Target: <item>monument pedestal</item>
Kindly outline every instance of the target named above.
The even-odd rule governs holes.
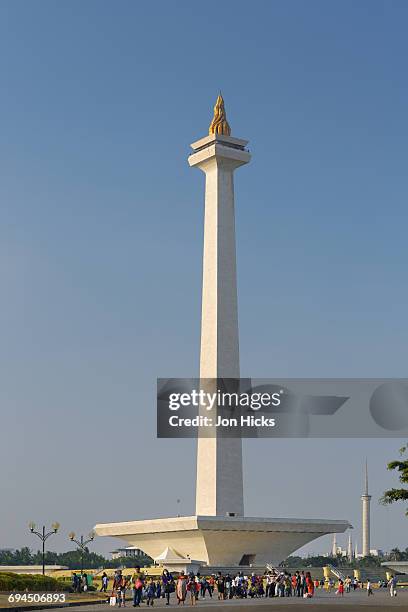
[[[188,563],[196,565],[229,568],[235,567],[238,572],[242,566],[261,566],[265,568],[266,564],[277,565],[300,547],[321,536],[332,533],[341,533],[352,526],[346,521],[310,519],[289,519],[246,517],[192,516],[135,521],[96,525],[95,530],[98,535],[122,538],[130,545],[141,549],[154,559],[161,562],[170,569],[176,566],[185,570]]]

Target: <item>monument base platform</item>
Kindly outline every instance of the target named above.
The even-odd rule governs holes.
[[[311,541],[324,535],[335,533],[342,533],[352,526],[345,520],[261,518],[254,517],[190,516],[114,523],[98,524],[94,528],[97,535],[102,536],[119,537],[130,545],[141,549],[158,563],[175,570],[180,569],[197,571],[196,567],[213,566],[228,568],[235,568],[255,566],[277,565],[295,551]]]

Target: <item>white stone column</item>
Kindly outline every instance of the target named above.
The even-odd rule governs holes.
[[[363,495],[362,498],[362,556],[369,556],[370,552],[370,504],[371,496],[367,496]]]
[[[336,533],[334,533],[333,536],[332,545],[332,549],[331,553],[333,558],[336,558],[337,554],[337,544]]]
[[[363,557],[370,556],[370,506],[371,496],[368,492],[368,467],[366,462],[365,471],[365,483],[364,490],[363,494],[361,498],[362,502],[362,553]]]
[[[350,533],[348,539],[347,556],[349,561],[352,561],[353,559],[353,555],[352,538]]]
[[[246,141],[223,135],[213,134],[191,145],[195,152],[189,158],[189,165],[199,167],[206,175],[203,266],[200,379],[235,378],[240,377],[236,269],[234,193],[233,171],[250,160],[250,155],[245,149]],[[215,433],[213,438],[199,437],[197,448],[196,514],[202,516],[224,516],[228,514],[244,515],[242,461],[242,440],[237,438],[220,438]]]

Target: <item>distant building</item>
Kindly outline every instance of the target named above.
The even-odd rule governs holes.
[[[344,557],[348,557],[348,550],[344,549],[340,546],[335,545],[337,546],[334,547],[333,545],[331,551],[322,555],[324,557],[330,557],[335,558],[339,556]]]
[[[380,549],[370,549],[370,555],[376,557],[383,557],[385,552]]]
[[[124,557],[138,557],[142,555],[144,555],[144,553],[141,549],[131,546],[128,547],[120,548],[113,551],[111,553],[112,560],[113,560]]]
[[[385,555],[384,551],[380,549],[370,549],[369,554],[370,556],[377,557],[384,557]],[[361,553],[356,552],[355,554],[355,558],[358,559],[363,559],[363,558],[368,555],[364,555]]]
[[[338,556],[345,557],[349,556],[350,538],[349,539],[349,543],[347,551],[337,544],[336,534],[333,534],[333,537],[331,549],[330,553],[323,555],[324,556],[336,558]]]

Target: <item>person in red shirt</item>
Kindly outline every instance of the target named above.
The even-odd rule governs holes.
[[[314,585],[313,580],[309,571],[306,574],[306,581],[307,593],[308,597],[313,597],[314,591]]]

